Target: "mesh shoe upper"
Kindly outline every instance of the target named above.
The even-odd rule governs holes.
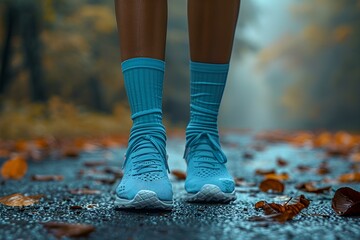
[[[220,146],[217,139],[208,133],[203,132],[199,134],[187,142],[184,158],[187,162],[187,177],[185,183],[185,188],[188,193],[196,193],[206,184],[213,184],[219,187],[224,193],[229,193],[234,191],[234,182],[225,165],[227,159]]]
[[[138,136],[134,139],[129,140],[129,146],[125,157],[125,161],[123,167],[124,171],[124,175],[116,190],[118,197],[126,199],[133,199],[140,190],[149,190],[155,192],[160,200],[171,201],[173,193],[171,184],[168,177],[168,169],[166,151],[164,142],[155,134],[147,134]]]

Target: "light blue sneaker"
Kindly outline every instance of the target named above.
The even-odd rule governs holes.
[[[123,167],[124,171],[124,175],[116,190],[116,199],[114,203],[116,207],[120,208],[149,209],[172,210],[173,196],[172,186],[168,177],[168,168],[166,151],[164,144],[159,143],[159,139],[152,135],[145,135],[143,136],[137,137],[135,142],[130,143],[125,157],[125,161]]]
[[[187,177],[185,183],[185,188],[188,193],[187,197],[187,201],[192,202],[223,202],[223,203],[232,201],[236,199],[235,190],[235,184],[233,178],[229,173],[225,165],[227,159],[220,146],[217,139],[209,133],[203,132],[194,137],[187,142],[184,157],[187,163]]]

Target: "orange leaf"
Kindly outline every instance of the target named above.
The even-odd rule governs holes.
[[[263,175],[274,174],[277,172],[273,169],[267,169],[269,170],[261,169],[256,169],[255,174],[258,175]]]
[[[19,207],[23,206],[27,206],[32,205],[38,202],[41,197],[42,199],[42,195],[25,196],[19,193],[14,193],[16,194],[13,194],[6,196],[0,198],[0,203],[1,203],[8,206],[19,206]]]
[[[302,195],[298,197],[287,202],[283,204],[272,203],[268,203],[265,201],[261,201],[256,203],[255,206],[256,209],[261,209],[265,212],[265,216],[255,216],[250,218],[249,220],[254,221],[276,221],[282,223],[284,222],[292,219],[301,212],[301,210],[308,207],[310,203],[311,202],[307,199],[306,199],[304,195]]]
[[[185,180],[186,178],[186,173],[180,170],[172,170],[171,173],[173,175],[179,180]]]
[[[43,223],[44,227],[57,238],[68,237],[84,237],[88,235],[95,230],[95,227],[91,225],[79,224],[60,223],[54,222],[46,222],[48,223]]]
[[[296,186],[296,188],[302,191],[308,192],[311,193],[323,193],[328,192],[331,188],[331,186],[324,187],[320,188],[315,187],[313,183],[314,182],[309,182],[301,184],[300,184]]]
[[[28,166],[27,167],[27,163],[23,157],[18,156],[16,157],[15,157],[6,161],[3,165],[1,169],[1,175],[6,179],[21,179],[26,174]]]
[[[267,179],[272,179],[281,180],[279,181],[287,180],[289,179],[289,175],[286,173],[282,173],[278,174],[272,173],[274,174],[267,174],[264,176],[266,180]]]
[[[274,179],[266,179],[262,181],[259,186],[260,190],[264,192],[272,191],[273,192],[282,193],[284,190],[284,184],[278,180]]]
[[[34,175],[30,178],[34,181],[61,181],[65,178],[61,175]]]
[[[360,152],[356,153],[355,153],[350,156],[352,157],[350,157],[353,162],[360,162]]]
[[[338,179],[340,182],[360,182],[360,172],[356,172],[354,173],[349,173],[341,175]]]

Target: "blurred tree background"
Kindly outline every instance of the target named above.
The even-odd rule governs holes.
[[[120,58],[113,0],[1,0],[0,8],[0,138],[12,138],[51,135],[61,136],[106,134],[127,132],[131,124],[126,94],[124,90],[120,66]],[[257,33],[259,38],[267,39],[267,33],[259,28],[263,16],[269,16],[266,21],[276,30],[277,24],[271,22],[275,6],[266,8],[265,0],[243,0],[236,35],[229,84],[224,101],[220,123],[225,127],[248,128],[318,128],[360,130],[360,101],[359,38],[360,0],[341,1],[333,0],[281,0],[278,4],[287,3],[284,11],[288,12],[288,19],[284,19],[282,24],[288,24],[292,32],[281,32],[265,44],[259,44],[250,37],[252,31]],[[186,1],[169,0],[169,13],[166,58],[166,77],[163,108],[168,126],[185,126],[189,115],[189,80],[188,65],[189,57],[186,12]],[[236,83],[242,81],[252,82],[255,74],[263,76],[260,84],[266,91],[266,101]],[[267,112],[266,117],[249,108],[248,102],[254,102],[267,107],[264,111],[257,107],[258,112]],[[244,66],[250,55],[256,60],[248,72]],[[268,124],[257,124],[248,117],[268,120]],[[237,73],[237,68],[246,71],[246,76]]]

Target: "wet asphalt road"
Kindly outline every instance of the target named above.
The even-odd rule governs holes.
[[[89,152],[83,152],[78,159],[47,160],[39,163],[31,163],[27,175],[21,181],[8,181],[0,183],[0,197],[17,192],[30,195],[41,194],[46,196],[37,204],[22,208],[0,205],[0,239],[56,239],[48,233],[41,223],[52,221],[61,222],[91,224],[97,229],[87,237],[93,239],[251,239],[360,239],[360,217],[338,217],[331,208],[331,199],[334,192],[341,185],[335,185],[329,194],[314,194],[300,192],[294,188],[295,184],[309,180],[319,180],[324,177],[310,172],[300,172],[295,170],[297,165],[301,164],[316,168],[321,164],[324,155],[321,150],[292,147],[286,144],[268,144],[262,152],[251,149],[255,142],[250,135],[227,134],[222,137],[224,150],[228,157],[228,166],[233,176],[242,177],[247,181],[258,183],[261,179],[253,174],[256,169],[265,169],[276,168],[276,158],[281,157],[288,161],[288,166],[277,168],[280,172],[287,172],[291,175],[284,193],[280,195],[258,192],[257,187],[237,187],[237,201],[230,204],[191,204],[184,201],[185,192],[182,181],[177,180],[172,176],[175,199],[174,209],[170,212],[147,212],[114,210],[112,192],[116,184],[106,184],[95,180],[109,178],[109,174],[101,173],[101,169],[112,167],[119,170],[125,149],[101,149]],[[262,215],[262,212],[254,209],[254,205],[258,200],[277,201],[285,201],[302,193],[312,201],[309,207],[293,220],[283,224],[267,222],[252,222],[247,219],[251,216]],[[185,164],[182,158],[184,138],[171,138],[168,143],[169,164],[171,169],[185,170]],[[326,177],[333,177],[349,172],[350,163],[340,158],[327,159],[331,172]],[[43,182],[33,182],[30,177],[34,174],[57,174],[65,176],[63,181]],[[89,195],[71,194],[69,190],[87,188],[99,190],[101,194]],[[84,162],[104,160],[106,164],[92,168],[84,166]],[[347,184],[347,185],[360,191],[360,186]],[[81,206],[82,209],[71,210],[70,206]],[[90,169],[99,169],[95,173]]]

